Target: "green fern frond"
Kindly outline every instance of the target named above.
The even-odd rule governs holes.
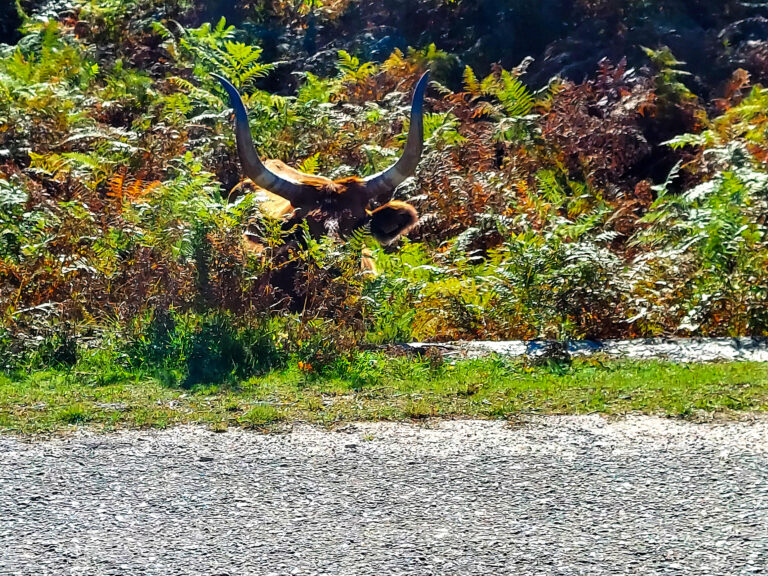
[[[305,159],[301,164],[299,168],[300,171],[305,173],[314,175],[318,172],[320,163],[319,158],[320,157],[319,153],[315,153],[315,154]]]
[[[481,87],[480,82],[474,72],[470,66],[466,66],[463,75],[463,82],[464,90],[474,96],[479,95],[481,91]]]
[[[497,96],[509,116],[524,116],[530,113],[534,104],[534,98],[525,85],[506,70],[502,72],[502,87]]]

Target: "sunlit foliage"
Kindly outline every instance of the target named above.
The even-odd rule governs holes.
[[[589,79],[576,83],[560,78],[534,89],[525,83],[530,60],[515,67],[457,68],[457,59],[435,45],[391,51],[377,61],[340,49],[326,75],[295,69],[289,88],[268,91],[265,84],[289,64],[270,61],[252,35],[223,18],[191,24],[197,9],[192,1],[78,0],[70,12],[27,19],[19,45],[0,48],[0,355],[66,364],[85,347],[120,341],[126,363],[162,365],[174,382],[187,384],[268,370],[290,352],[307,365],[320,365],[347,348],[414,339],[616,337],[662,335],[768,335],[768,92],[740,68],[716,97],[694,93],[683,64],[665,47],[647,49],[644,69],[632,69],[625,60],[602,61]],[[422,216],[418,228],[396,246],[382,248],[364,230],[343,244],[331,239],[295,241],[279,223],[262,217],[254,196],[237,194],[241,173],[236,157],[227,99],[209,73],[223,73],[243,92],[260,152],[313,173],[336,177],[371,174],[388,166],[400,152],[408,127],[409,94],[415,80],[428,66],[434,73],[427,101],[425,153],[416,175],[397,190],[396,197],[416,204]],[[249,14],[253,20],[281,18],[298,28],[322,20],[334,24],[350,6],[345,2],[273,2],[270,13]],[[580,2],[583,14],[646,14],[648,3]],[[373,278],[359,270],[360,253],[371,249],[381,274]],[[266,249],[257,256],[242,242],[244,230],[257,232]],[[433,2],[436,14],[462,13],[469,2]]]

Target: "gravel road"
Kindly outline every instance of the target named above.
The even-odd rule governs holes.
[[[461,341],[450,343],[412,343],[401,346],[404,350],[418,351],[428,349],[436,349],[446,357],[461,358],[487,357],[496,354],[516,358],[526,357],[535,359],[552,353],[554,347],[563,346],[569,356],[583,357],[598,354],[616,358],[641,359],[658,359],[684,363],[693,362],[736,361],[768,362],[768,340],[761,338],[745,338],[656,338],[594,341],[580,340],[564,342],[545,341]]]
[[[335,433],[303,425],[279,436],[235,431],[219,434],[191,426],[156,432],[80,433],[68,438],[33,443],[6,436],[0,438],[0,574],[183,575],[309,574],[358,575],[723,574],[768,574],[768,419],[701,425],[641,416],[611,421],[593,416],[535,418],[513,426],[500,422],[453,421],[419,426],[400,424],[359,424]]]

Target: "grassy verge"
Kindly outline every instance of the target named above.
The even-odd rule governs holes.
[[[24,375],[0,376],[0,430],[26,434],[56,432],[83,425],[106,429],[126,427],[163,427],[180,423],[203,423],[221,431],[230,426],[266,428],[285,421],[304,421],[325,424],[357,420],[395,420],[445,417],[505,418],[525,413],[559,414],[640,412],[685,417],[703,412],[768,411],[768,364],[736,363],[680,365],[655,361],[624,361],[578,360],[569,366],[553,365],[535,368],[496,358],[434,365],[424,360],[364,355],[352,362],[342,363],[318,375],[291,367],[248,380],[185,390],[163,384],[164,379],[138,373],[106,376],[104,370],[39,371]]]

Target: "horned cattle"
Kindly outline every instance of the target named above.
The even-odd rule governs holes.
[[[306,220],[310,235],[315,238],[330,235],[343,239],[348,237],[357,229],[368,225],[372,235],[383,244],[389,244],[401,235],[407,233],[418,221],[417,209],[405,202],[392,200],[395,189],[407,178],[414,173],[420,159],[423,147],[423,102],[429,74],[425,72],[416,85],[412,100],[410,126],[403,154],[393,166],[377,174],[364,178],[354,176],[335,180],[303,173],[278,160],[267,160],[262,162],[253,142],[245,106],[237,89],[223,77],[214,74],[228,94],[234,113],[236,145],[244,173],[252,182],[257,192],[265,198],[261,205],[262,211],[270,216],[284,219],[289,225]]]

